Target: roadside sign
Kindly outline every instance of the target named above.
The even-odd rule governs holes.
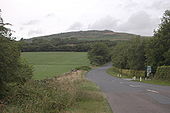
[[[151,66],[147,66],[147,77],[149,77],[150,73],[151,75],[152,70]]]

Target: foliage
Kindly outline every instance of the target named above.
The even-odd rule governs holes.
[[[83,66],[75,68],[75,70],[83,70],[87,71],[91,70],[91,67],[89,66]]]
[[[130,42],[129,46],[126,48],[128,49],[127,54],[128,54],[127,57],[127,61],[129,68],[129,69],[134,70],[144,70],[145,68],[145,59],[146,61],[145,54],[145,50],[144,50],[146,45],[143,39],[140,39],[140,37],[138,38],[136,38],[131,41]]]
[[[96,65],[101,65],[106,63],[110,61],[110,52],[108,46],[103,43],[96,43],[96,44],[92,46],[92,48],[88,53],[88,57],[90,61],[91,64]]]
[[[158,30],[155,31],[154,36],[148,43],[146,54],[147,58],[147,64],[153,67],[154,72],[155,72],[157,67],[159,66],[166,65],[170,65],[170,31],[169,33],[170,29],[170,10],[169,10],[165,11],[165,12],[160,25],[159,26]]]
[[[136,38],[130,41],[117,44],[117,46],[115,46],[112,50],[112,60],[113,66],[117,67],[118,68],[124,69],[139,70],[143,70],[145,67],[145,50],[144,52],[145,45],[144,40],[140,38]]]
[[[9,101],[9,105],[4,109],[4,113],[6,110],[6,112],[27,113],[37,112],[42,113],[59,113],[63,110],[67,108],[73,104],[76,100],[77,96],[76,95],[78,90],[77,90],[75,85],[67,80],[68,81],[60,82],[55,81],[52,79],[48,80],[36,81],[30,81],[26,83],[22,86],[18,87],[17,86],[14,94],[13,94],[11,99]],[[13,107],[9,106],[12,105]]]
[[[123,42],[118,44],[112,49],[111,53],[112,55],[112,62],[113,66],[123,69],[129,68],[128,67],[127,61],[129,59],[127,58],[128,56],[128,52],[127,47],[128,49],[128,43],[127,42]]]
[[[161,66],[157,68],[156,73],[154,78],[160,80],[170,80],[170,66]]]
[[[63,38],[65,39],[58,38],[54,38],[50,40],[40,39],[35,39],[37,38],[33,39],[32,38],[31,42],[27,42],[27,40],[23,40],[23,39],[19,42],[22,42],[22,51],[25,52],[29,52],[46,51],[68,51],[83,52],[87,52],[91,47],[91,45],[93,45],[98,42],[102,42],[106,44],[110,47],[116,45],[117,41],[107,41],[109,40],[101,41],[102,40],[94,41],[84,41],[73,38]]]
[[[124,69],[120,69],[115,67],[113,67],[109,69],[108,70],[107,72],[112,75],[117,76],[117,74],[121,74],[123,76],[121,77],[127,78],[131,78],[135,76],[138,77],[136,78],[143,77],[144,79],[145,75],[145,71],[135,70]]]
[[[5,27],[7,25],[12,25],[8,23],[4,23],[3,21],[3,19],[0,14],[0,37],[5,37],[9,38],[11,35],[11,30],[10,29]],[[1,11],[0,9],[0,13],[1,15]]]
[[[32,72],[31,68],[27,65],[25,63],[21,62],[20,55],[20,51],[19,44],[14,40],[10,37],[8,37],[10,33],[10,30],[5,27],[6,24],[3,23],[3,21],[0,21],[1,22],[0,25],[0,45],[0,99],[2,99],[10,92],[12,87],[15,85],[22,84],[27,81],[27,80],[31,78],[32,74]],[[2,20],[1,16],[0,19]]]
[[[27,82],[23,85],[19,87],[15,87],[14,93],[13,93],[9,99],[9,104],[4,106],[3,109],[2,113],[9,113],[13,112],[18,113],[35,113],[33,112],[40,113],[66,113],[67,110],[70,113],[76,113],[73,111],[79,111],[79,112],[83,111],[86,113],[93,112],[91,113],[97,112],[97,113],[101,112],[110,113],[109,110],[110,110],[103,96],[100,92],[98,87],[95,84],[88,81],[84,78],[84,72],[82,71],[78,71],[76,72],[71,72],[59,77],[54,77],[50,79],[38,80],[32,80]],[[91,106],[87,106],[86,105],[87,109],[83,109],[85,104],[87,104],[87,103]],[[98,108],[101,105],[100,109],[96,109],[96,104]],[[95,104],[92,103],[97,103]]]

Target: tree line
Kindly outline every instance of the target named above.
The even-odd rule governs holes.
[[[164,15],[161,20],[161,24],[159,25],[158,29],[154,31],[154,36],[150,38],[141,38],[140,36],[131,40],[118,43],[114,47],[110,48],[106,46],[108,45],[98,44],[94,45],[92,49],[88,52],[89,58],[92,64],[96,64],[99,65],[104,64],[110,61],[112,61],[113,66],[121,69],[140,70],[145,70],[146,66],[151,66],[154,74],[156,71],[157,67],[162,66],[166,66],[170,65],[170,10],[166,10],[168,11],[165,11]]]
[[[95,41],[91,41],[79,40],[76,38],[54,38],[50,40],[40,39],[40,38],[38,39],[33,39],[30,41],[24,40],[26,39],[21,39],[20,42],[22,42],[22,49],[21,47],[22,52],[34,52],[47,51],[45,52],[50,51],[68,51],[83,52],[87,52],[92,46],[93,45],[98,42],[100,42],[104,43],[110,47],[113,46],[115,46],[118,41],[101,40]]]

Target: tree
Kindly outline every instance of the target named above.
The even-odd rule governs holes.
[[[166,10],[161,21],[161,24],[159,26],[158,31],[157,29],[154,33],[154,36],[149,42],[147,46],[146,54],[147,60],[147,65],[151,65],[153,68],[155,73],[157,67],[159,66],[166,65],[170,65],[170,10]]]
[[[92,46],[92,48],[88,53],[88,57],[91,63],[92,64],[97,65],[101,65],[106,63],[110,61],[110,53],[109,49],[107,45],[103,43],[96,43],[96,44]]]
[[[1,21],[0,26],[0,46],[0,99],[2,99],[9,91],[10,93],[10,89],[13,85],[22,84],[31,78],[32,74],[32,69],[26,64],[21,61],[20,54],[20,50],[18,42],[17,42],[10,37],[8,37],[10,33],[10,30],[6,28],[4,23]],[[1,17],[0,16],[0,20],[3,20]]]
[[[115,46],[112,50],[112,60],[113,66],[118,68],[125,69],[140,70],[144,70],[145,66],[145,41],[139,37],[140,38],[135,38],[129,41],[118,43],[117,46]]]
[[[128,51],[128,43],[130,42],[120,42],[122,43],[118,43],[115,47],[113,47],[111,54],[112,52],[112,62],[113,66],[119,68],[124,69],[128,69],[129,68],[127,63],[128,57],[127,55]]]
[[[4,23],[2,18],[1,17],[1,8],[0,10],[0,36],[6,37],[10,37],[11,35],[11,30],[10,29],[5,27],[7,25],[12,25],[8,23]]]
[[[129,68],[133,70],[144,70],[145,68],[145,60],[146,62],[145,53],[145,41],[139,37],[140,38],[136,38],[131,41],[130,42],[129,47],[128,45],[128,50],[127,55],[128,53],[127,58],[128,60],[127,61]]]

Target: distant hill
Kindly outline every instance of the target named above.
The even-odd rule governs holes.
[[[96,43],[101,43],[101,42],[105,44],[109,47],[111,48],[120,42],[130,40],[136,37],[139,37],[139,35],[131,34],[127,33],[123,33],[115,32],[108,30],[101,31],[95,30],[90,30],[88,31],[83,31],[71,32],[55,34],[45,36],[35,37],[28,39],[20,40],[23,42],[22,45],[22,51],[25,52],[50,51],[71,51],[82,52],[86,52],[91,49],[92,45],[93,45]],[[142,36],[143,39],[148,37],[144,37]]]
[[[128,40],[138,36],[138,35],[126,33],[112,32],[114,31],[106,30],[102,31],[96,30],[91,30],[87,31],[84,31],[70,32],[55,34],[44,36],[34,37],[30,39],[27,40],[38,39],[50,40],[54,38],[63,38],[61,39],[70,38],[74,38],[78,40],[92,41],[97,40],[108,40],[112,41],[119,40]]]

